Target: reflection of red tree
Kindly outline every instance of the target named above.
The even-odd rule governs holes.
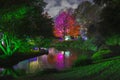
[[[76,54],[72,54],[69,59],[71,63],[72,65],[74,61],[77,60],[77,55]]]
[[[56,62],[56,55],[49,54],[47,58],[49,64],[54,65]]]
[[[65,67],[69,67],[67,68],[71,67],[74,61],[77,60],[77,54],[71,54],[71,56],[65,58],[65,65],[64,62],[64,57],[62,53],[58,53],[56,54],[50,54],[47,56],[47,60],[49,64],[53,65],[55,68],[59,69],[63,69]]]

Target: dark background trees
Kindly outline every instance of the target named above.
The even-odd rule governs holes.
[[[81,27],[82,27],[80,31],[82,35],[83,33],[85,37],[86,36],[89,38],[94,37],[98,34],[97,33],[98,24],[97,24],[100,20],[100,15],[102,8],[101,7],[97,5],[92,3],[92,2],[87,1],[83,1],[82,4],[81,2],[75,11],[74,14],[76,18],[76,20],[80,25],[81,23]]]
[[[119,29],[120,31],[119,25],[120,27],[119,21],[120,23],[120,1],[118,0],[94,0],[94,2],[100,6],[103,6],[102,13],[101,11],[100,17],[101,21],[97,24],[99,24],[99,29],[98,29],[100,33],[104,36],[110,36],[116,34],[120,34],[120,33]]]
[[[104,38],[104,44],[107,45],[108,48],[112,51],[110,55],[108,56],[118,56],[120,51],[120,43],[119,45],[120,41],[120,1],[118,0],[94,0],[97,5],[98,3],[98,5],[103,7],[102,11],[100,15],[100,22],[97,24],[99,25],[98,30],[100,33]]]

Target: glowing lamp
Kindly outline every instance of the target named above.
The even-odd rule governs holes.
[[[65,39],[66,41],[71,39],[71,37],[69,36],[65,36]]]
[[[65,51],[65,57],[69,57],[70,55],[70,51]]]

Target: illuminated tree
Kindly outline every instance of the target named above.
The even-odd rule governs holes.
[[[21,40],[16,37],[12,35],[7,33],[3,33],[2,35],[1,33],[0,39],[1,37],[0,42],[0,50],[1,48],[0,53],[0,67],[5,69],[4,70],[2,73],[3,77],[5,75],[10,75],[16,77],[17,77],[16,71],[13,69],[13,65],[15,65],[21,61],[25,60],[26,59],[32,58],[38,56],[40,56],[44,54],[48,54],[49,53],[45,50],[41,50],[37,51],[34,52],[32,48],[33,48],[33,46],[29,44],[28,43],[28,42]]]
[[[71,35],[73,37],[78,37],[79,34],[80,36],[80,26],[78,25],[74,26],[71,26],[70,28],[70,32],[69,30],[68,35]]]
[[[52,22],[53,24],[52,18],[45,16],[44,16],[43,12],[43,8],[44,8],[46,3],[43,2],[43,0],[16,0],[18,1],[14,0],[7,0],[5,1],[4,0],[0,1],[0,4],[6,4],[4,5],[0,5],[0,6],[4,8],[0,8],[1,13],[0,14],[0,29],[5,32],[5,31],[8,32],[15,34],[19,37],[28,36],[32,36],[30,37],[38,36],[51,37],[53,36],[52,29],[52,25],[53,27]],[[11,4],[10,8],[8,5],[10,5]]]
[[[15,65],[21,61],[38,56],[40,56],[44,54],[48,54],[47,50],[41,50],[41,48],[38,52],[34,52],[30,50],[33,49],[33,45],[30,45],[26,40],[26,36],[30,36],[34,37],[39,36],[48,37],[46,36],[51,36],[51,34],[46,35],[46,33],[42,33],[46,31],[47,33],[52,32],[52,30],[50,31],[52,23],[52,19],[47,17],[42,14],[43,10],[43,9],[45,5],[43,1],[44,0],[39,0],[40,1],[36,2],[37,0],[4,0],[0,0],[0,32],[1,30],[0,37],[0,68],[4,68],[5,69],[3,72],[4,75],[9,74],[9,75],[15,73],[13,67],[13,65]],[[15,74],[12,76],[16,76]],[[12,6],[9,6],[10,5]]]
[[[55,36],[61,38],[65,38],[63,37],[70,35],[68,36],[73,36],[74,37],[80,35],[78,34],[79,32],[79,28],[81,27],[77,26],[76,27],[76,22],[71,12],[70,12],[66,10],[67,11],[63,11],[56,17],[54,27],[54,31],[53,31]]]
[[[20,46],[20,40],[15,37],[10,35],[9,34],[9,37],[7,33],[5,33],[1,35],[0,44],[0,49],[2,50],[3,54],[9,56],[13,54]]]

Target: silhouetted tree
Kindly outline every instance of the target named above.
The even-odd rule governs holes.
[[[112,0],[108,3],[107,3],[105,7],[104,7],[100,16],[101,20],[99,24],[99,32],[104,36],[110,36],[114,34],[120,34],[120,30],[119,32],[120,28],[119,29],[120,24],[119,23],[120,19],[120,15],[119,17],[120,11],[120,1],[114,0]]]
[[[74,14],[76,18],[76,20],[80,25],[81,23],[81,28],[82,26],[80,33],[81,31],[82,37],[83,38],[85,39],[87,37],[85,36],[90,37],[94,37],[95,36],[97,31],[97,26],[98,28],[97,24],[100,20],[100,15],[102,8],[99,6],[88,1],[83,1],[85,2],[80,3],[76,10],[75,10]]]

